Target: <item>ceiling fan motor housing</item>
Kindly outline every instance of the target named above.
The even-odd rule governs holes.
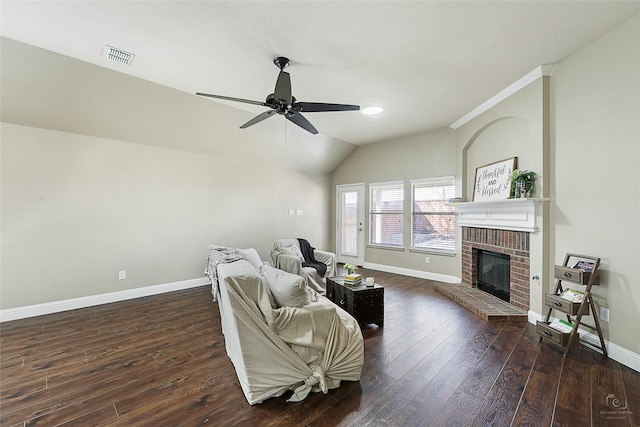
[[[271,108],[275,109],[278,114],[283,114],[287,112],[291,112],[294,113],[300,110],[294,108],[296,102],[296,98],[292,96],[292,103],[282,103],[276,102],[274,94],[273,93],[268,95],[264,103],[271,107]]]
[[[285,57],[275,57],[273,61],[276,66],[281,70],[282,70],[287,67],[290,63],[289,59]]]

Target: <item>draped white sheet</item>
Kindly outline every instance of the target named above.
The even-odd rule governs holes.
[[[327,270],[324,277],[320,276],[315,268],[311,267],[303,267],[301,261],[294,256],[285,253],[285,248],[295,246],[300,248],[298,240],[294,238],[292,239],[280,239],[275,242],[270,254],[274,266],[279,269],[301,276],[305,279],[307,286],[322,294],[326,292],[326,277],[330,277],[335,275],[337,271],[336,257],[333,253],[316,249],[314,251],[314,255],[317,261],[321,262],[327,265]]]
[[[358,323],[354,318],[323,296],[319,296],[318,301],[303,307],[285,307],[277,308],[267,286],[256,269],[244,260],[217,265],[220,295],[218,302],[227,352],[235,367],[240,384],[247,400],[251,404],[259,403],[268,398],[281,395],[288,390],[295,390],[289,401],[301,401],[312,391],[324,391],[338,387],[343,380],[352,381],[359,380],[364,359],[364,342]]]

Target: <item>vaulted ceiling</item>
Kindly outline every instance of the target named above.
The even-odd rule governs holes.
[[[87,133],[118,138],[117,132],[106,130],[111,113],[124,128],[123,110],[145,108],[149,111],[129,123],[153,126],[154,117],[166,127],[167,117],[174,117],[175,125],[192,126],[204,145],[213,131],[224,139],[244,142],[265,155],[279,156],[292,148],[281,146],[283,139],[304,141],[308,145],[298,153],[313,171],[313,162],[326,162],[317,172],[331,171],[356,145],[392,139],[446,127],[539,65],[557,63],[639,12],[640,2],[588,1],[461,2],[453,1],[167,1],[71,1],[65,2],[1,1],[1,33],[11,54],[2,57],[3,120],[18,122],[31,109],[32,123],[22,123],[36,126],[37,103],[64,110],[72,107],[55,97],[84,97],[83,102],[100,113],[102,124],[87,114]],[[277,115],[244,131],[237,127],[266,109],[258,106],[196,97],[196,91],[261,101],[272,92],[278,72],[272,61],[275,56],[288,56],[294,97],[298,100],[384,106],[385,113],[370,118],[357,112],[307,113],[307,117],[321,133],[313,137]],[[136,54],[130,66],[106,60],[102,55],[105,44]],[[57,111],[45,127],[57,128],[65,119]],[[155,99],[150,84],[173,91]],[[13,40],[63,55],[65,59],[17,43]],[[199,120],[209,124],[197,130]],[[207,151],[205,147],[190,147],[195,151]],[[21,111],[14,111],[15,104],[22,104]]]

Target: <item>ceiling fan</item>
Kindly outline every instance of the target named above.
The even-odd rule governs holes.
[[[268,95],[264,102],[250,100],[225,96],[202,93],[196,93],[196,95],[263,106],[271,109],[262,113],[245,123],[239,128],[243,129],[258,123],[270,117],[276,113],[282,115],[288,120],[299,126],[312,134],[318,134],[317,130],[300,112],[356,111],[360,109],[359,105],[336,104],[328,103],[306,102],[299,102],[292,96],[290,76],[287,72],[283,71],[289,64],[289,59],[284,57],[277,57],[272,61],[280,70],[273,93]]]

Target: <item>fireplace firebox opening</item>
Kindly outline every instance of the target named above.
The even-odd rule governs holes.
[[[506,254],[477,249],[476,260],[476,284],[477,288],[493,295],[507,302],[510,302],[510,256]]]

